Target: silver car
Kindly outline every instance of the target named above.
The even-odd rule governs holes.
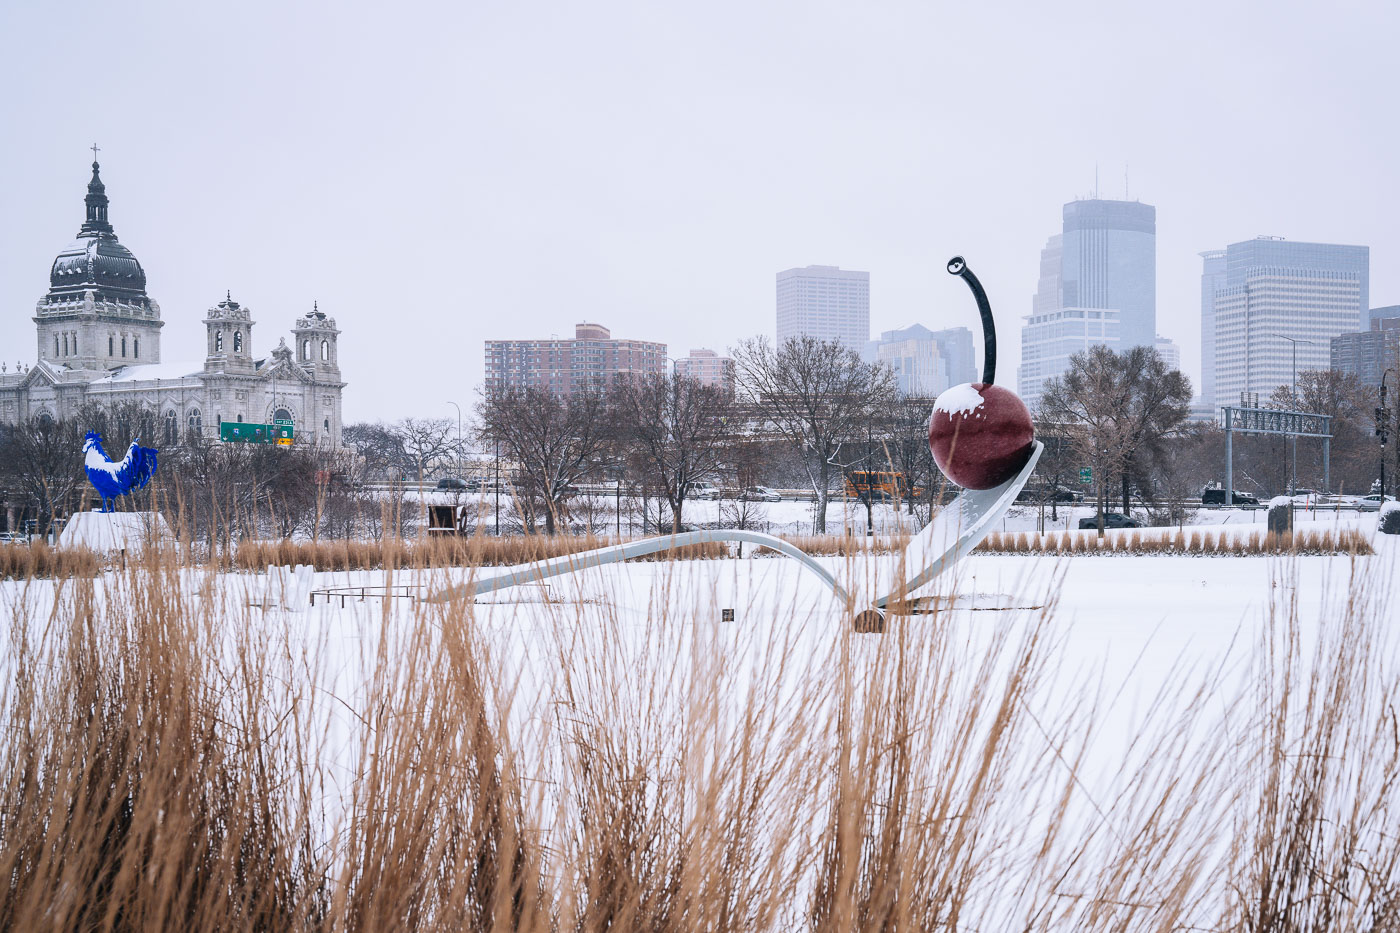
[[[1379,511],[1382,500],[1382,496],[1378,494],[1373,494],[1358,499],[1356,503],[1359,510],[1364,511]],[[1392,502],[1396,501],[1395,496],[1385,495],[1384,500],[1388,502]]]

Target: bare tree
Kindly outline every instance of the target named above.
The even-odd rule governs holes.
[[[1124,514],[1129,511],[1131,482],[1134,472],[1185,419],[1190,401],[1190,382],[1178,371],[1168,371],[1156,349],[1139,346],[1120,354],[1101,344],[1071,356],[1068,372],[1047,382],[1037,414],[1044,420],[1078,426],[1071,434],[1075,450],[1095,469],[1100,530],[1107,497],[1108,476],[1120,479]]]
[[[81,506],[85,498],[87,481],[83,470],[82,433],[77,421],[58,421],[42,416],[17,425],[0,425],[0,485],[4,485],[12,496],[27,499],[36,508],[37,532],[46,535],[56,515]]]
[[[412,464],[420,484],[426,475],[430,475],[440,459],[454,453],[457,449],[454,421],[444,418],[430,418],[422,419],[409,417],[395,423],[389,427],[389,433],[397,442],[407,463]]]
[[[402,480],[406,474],[406,455],[399,439],[390,427],[381,422],[363,422],[344,426],[342,434],[344,443],[354,450],[363,463],[365,479],[392,480]]]
[[[682,512],[689,485],[696,480],[713,474],[719,468],[730,429],[732,399],[728,393],[688,377],[653,374],[641,377],[618,379],[610,392],[617,442],[629,452],[669,505],[672,513],[672,534],[682,530]]]
[[[1317,439],[1301,438],[1296,445],[1297,475],[1301,483],[1323,489],[1324,474],[1330,473],[1331,485],[1335,489],[1361,494],[1367,493],[1376,477],[1380,450],[1375,431],[1375,410],[1378,404],[1378,388],[1362,383],[1356,374],[1330,370],[1309,370],[1297,374],[1297,398],[1292,397],[1290,386],[1280,386],[1270,398],[1270,403],[1279,407],[1326,415],[1331,418],[1330,469],[1325,470],[1322,461],[1322,442]]]
[[[596,462],[609,440],[609,426],[603,392],[592,388],[564,397],[536,387],[500,389],[486,392],[477,407],[482,440],[498,441],[509,459],[516,463],[515,498],[527,526],[532,528],[540,512],[548,533],[554,534],[574,484],[596,469]]]
[[[842,445],[867,436],[867,421],[892,405],[895,383],[889,368],[863,362],[855,351],[840,344],[804,336],[791,338],[775,349],[762,337],[745,341],[733,352],[738,382],[769,424],[798,454],[815,494],[815,532],[826,532],[826,513],[833,465],[839,470]]]

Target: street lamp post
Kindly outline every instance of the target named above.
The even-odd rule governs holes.
[[[457,475],[460,480],[462,473],[462,414],[460,406],[456,402],[449,400],[448,404],[452,405],[457,412]]]
[[[1275,333],[1273,336],[1289,341],[1292,347],[1292,366],[1291,399],[1296,411],[1298,405],[1296,380],[1297,372],[1297,344],[1301,342],[1311,345],[1316,342],[1308,340]],[[1296,434],[1291,437],[1291,461],[1291,474],[1289,494],[1293,495],[1296,490],[1297,472],[1297,438]],[[1227,499],[1233,501],[1233,491],[1227,491]]]

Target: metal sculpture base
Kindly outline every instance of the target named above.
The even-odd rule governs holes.
[[[992,524],[1004,515],[1028,481],[1043,450],[1041,442],[1035,442],[1030,457],[1016,476],[991,490],[965,490],[943,509],[895,558],[894,587],[855,615],[853,625],[857,632],[883,632],[885,611],[893,604],[905,603],[910,595],[966,556],[992,529]],[[714,542],[745,542],[767,547],[797,561],[801,567],[817,576],[838,600],[850,607],[853,599],[827,568],[784,539],[752,531],[717,529],[643,539],[535,563],[492,575],[482,575],[466,584],[447,588],[429,597],[432,603],[472,597],[509,587],[694,544]]]
[[[101,554],[110,554],[122,552],[139,553],[148,545],[174,539],[163,516],[156,512],[111,512],[95,511],[73,513],[57,539],[57,547],[61,549],[82,548]]]

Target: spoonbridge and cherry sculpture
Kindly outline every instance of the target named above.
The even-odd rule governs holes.
[[[929,421],[929,443],[939,469],[963,490],[896,554],[889,556],[891,588],[857,611],[855,601],[829,569],[789,542],[774,536],[748,530],[715,529],[652,537],[574,554],[475,577],[467,583],[446,588],[430,597],[435,602],[478,596],[511,587],[689,545],[716,542],[740,542],[763,546],[794,560],[822,581],[836,599],[855,612],[853,623],[858,632],[882,632],[885,612],[952,567],[978,545],[1012,504],[1029,479],[1044,447],[1034,439],[1030,412],[1014,392],[994,384],[996,360],[995,327],[985,290],[960,255],[947,262],[948,273],[961,277],[974,294],[983,323],[984,363],[982,381],[953,387],[938,396]]]

